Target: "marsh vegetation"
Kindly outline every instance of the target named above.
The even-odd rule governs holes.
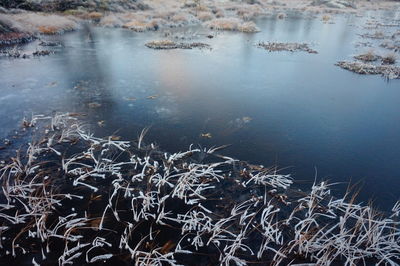
[[[398,60],[400,43],[399,2],[333,0],[223,1],[134,0],[86,1],[19,0],[2,2],[0,10],[0,141],[0,264],[66,265],[70,264],[159,265],[336,265],[396,265],[400,263],[400,213],[398,167],[400,160],[399,90],[400,68]]]
[[[177,43],[173,41],[169,40],[161,40],[157,41],[152,41],[145,44],[148,48],[156,49],[160,50],[169,49],[187,49],[200,48],[198,49],[210,48],[210,45],[203,43],[198,42],[188,43]]]
[[[399,223],[400,202],[395,203],[389,216],[382,215],[371,207],[355,203],[351,192],[342,198],[334,198],[330,192],[331,185],[325,182],[314,183],[309,191],[292,190],[292,177],[280,173],[274,168],[252,165],[217,153],[225,147],[197,148],[191,145],[187,151],[171,154],[158,150],[156,145],[145,141],[146,130],[142,131],[138,139],[132,142],[121,140],[114,136],[98,138],[88,133],[75,114],[57,114],[53,117],[33,116],[31,120],[24,120],[23,126],[36,128],[35,140],[2,165],[0,177],[3,187],[1,217],[3,221],[1,228],[1,243],[3,256],[9,256],[20,262],[30,261],[34,264],[41,260],[62,265],[74,263],[95,263],[100,262],[127,263],[131,261],[139,265],[176,265],[190,263],[195,259],[202,264],[244,265],[249,261],[276,265],[308,261],[326,265],[340,261],[351,264],[364,263],[380,263],[395,264],[400,254]]]

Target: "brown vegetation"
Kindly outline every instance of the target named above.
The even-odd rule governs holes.
[[[39,26],[38,29],[40,33],[49,35],[53,35],[59,33],[59,29],[57,27],[53,26]]]
[[[13,29],[16,32],[22,32],[27,33],[32,35],[37,33],[46,34],[56,34],[74,30],[79,28],[78,19],[70,16],[65,16],[53,14],[37,13],[23,13],[19,14],[4,14],[2,18],[1,17],[2,22],[7,24],[9,28]]]
[[[145,44],[146,47],[158,50],[176,49],[180,49],[207,48],[211,48],[208,44],[196,42],[190,43],[179,43],[169,40],[160,40],[156,41],[153,41]]]
[[[284,13],[278,13],[277,16],[278,19],[282,19],[286,18],[286,14]]]
[[[90,19],[95,20],[99,20],[103,17],[103,13],[97,12],[91,12],[87,14],[87,18]]]
[[[155,21],[149,22],[145,22],[134,20],[123,25],[124,28],[127,28],[133,30],[133,31],[142,32],[150,30],[154,30],[158,29],[158,25]]]
[[[314,54],[318,53],[317,51],[310,48],[308,44],[304,43],[289,43],[269,42],[259,42],[257,46],[264,49],[270,51],[268,52],[279,51],[288,51],[292,52],[299,51],[303,51]]]
[[[399,79],[400,77],[400,67],[397,66],[383,65],[382,66],[364,63],[359,62],[339,61],[336,65],[342,68],[358,74],[365,74],[374,75],[379,74],[383,76],[388,79]]]
[[[31,41],[35,38],[33,36],[25,33],[14,32],[11,32],[7,33],[0,33],[0,46],[3,45],[11,45],[15,44],[26,43]]]
[[[211,12],[206,11],[202,11],[197,14],[197,18],[202,21],[207,21],[213,19],[215,17],[213,13]]]
[[[369,50],[369,51],[363,54],[361,54],[353,57],[356,59],[359,60],[366,62],[371,62],[375,61],[379,59],[379,56],[375,54],[373,50]]]
[[[207,27],[211,29],[217,30],[238,31],[251,33],[252,32],[257,32],[261,31],[259,29],[254,22],[244,22],[241,20],[237,18],[229,17],[231,18],[220,18],[214,19],[204,24]]]
[[[395,64],[396,62],[396,58],[397,58],[396,54],[392,53],[389,53],[382,57],[382,64]]]

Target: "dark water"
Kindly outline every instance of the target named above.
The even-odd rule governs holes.
[[[160,51],[148,49],[143,45],[148,41],[164,38],[162,33],[136,33],[128,30],[88,27],[80,31],[52,38],[62,41],[64,47],[55,49],[57,53],[47,57],[24,59],[0,59],[0,138],[9,137],[12,131],[18,127],[23,116],[59,111],[86,112],[95,132],[99,135],[115,134],[127,139],[135,139],[143,127],[152,126],[147,139],[158,143],[161,149],[172,152],[185,149],[192,143],[206,146],[232,144],[224,153],[234,157],[268,166],[276,164],[292,174],[300,184],[313,182],[316,168],[319,179],[328,179],[334,182],[359,182],[363,185],[359,200],[373,198],[382,208],[388,208],[400,197],[400,80],[387,82],[378,76],[360,76],[335,67],[334,63],[364,50],[355,46],[358,41],[364,41],[356,34],[361,32],[366,19],[354,16],[341,16],[334,19],[334,24],[324,23],[320,20],[299,16],[284,20],[264,19],[257,22],[263,32],[255,34],[222,33],[208,40],[200,29],[197,40],[209,43],[213,50],[182,50]],[[258,41],[288,41],[312,43],[319,54],[280,52],[270,53],[255,46]],[[24,49],[36,50],[38,43],[32,43]],[[201,138],[200,133],[211,133],[212,138]],[[92,102],[101,104],[100,108],[89,108]],[[151,95],[158,95],[156,99],[146,99]],[[96,125],[100,120],[104,127]]]

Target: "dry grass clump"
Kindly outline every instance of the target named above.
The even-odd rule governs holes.
[[[262,48],[270,52],[279,51],[289,51],[291,52],[302,51],[313,54],[317,54],[318,52],[317,51],[312,49],[307,43],[291,43],[271,42],[260,42],[256,45],[260,48]]]
[[[99,20],[103,17],[103,13],[97,12],[91,12],[87,14],[87,18],[93,20]]]
[[[377,39],[384,39],[386,37],[384,33],[381,31],[376,31],[372,33],[367,33],[360,35],[364,38]]]
[[[392,34],[391,37],[393,39],[395,39],[400,36],[400,30],[398,30]]]
[[[226,16],[225,11],[223,9],[217,8],[216,9],[212,9],[214,10],[212,11],[216,18],[222,18]]]
[[[81,19],[94,20],[100,20],[104,15],[103,13],[94,11],[90,12],[86,11],[87,10],[74,9],[70,9],[63,12],[64,15],[73,16]]]
[[[122,27],[130,29],[138,32],[142,32],[154,30],[158,30],[161,26],[170,27],[178,27],[190,24],[198,23],[199,19],[192,15],[193,14],[185,13],[172,9],[168,9],[161,11],[153,11],[133,12],[119,13],[109,14],[101,18],[99,22],[100,26],[113,27]],[[205,17],[202,19],[206,19]]]
[[[195,19],[193,15],[182,12],[181,12],[174,14],[171,18],[170,16],[170,21],[177,24],[177,26],[181,25],[185,25],[191,23],[195,21]]]
[[[187,14],[184,13],[181,13],[173,15],[170,19],[171,19],[171,21],[178,23],[185,23],[188,21],[188,17]]]
[[[54,26],[39,26],[38,29],[40,33],[48,35],[54,35],[60,33],[59,28],[58,28]]]
[[[236,9],[236,15],[240,18],[244,20],[250,20],[265,13],[258,5],[245,5]]]
[[[175,10],[171,10],[168,9],[164,10],[156,10],[153,12],[152,13],[152,17],[154,18],[158,18],[166,20],[170,20],[172,16],[174,16],[176,14]]]
[[[159,26],[158,25],[156,21],[146,22],[141,21],[133,20],[123,25],[123,28],[127,28],[134,31],[139,32],[143,32],[151,30],[157,30]]]
[[[327,15],[323,15],[322,17],[322,21],[327,22],[330,20],[331,20],[331,16]]]
[[[181,49],[206,48],[211,48],[208,44],[196,42],[190,43],[179,43],[169,40],[158,40],[156,41],[152,41],[145,44],[145,46],[152,49],[161,50],[177,49]]]
[[[69,9],[67,10],[66,10],[62,13],[65,15],[73,16],[82,17],[86,15],[87,15],[87,11],[82,10],[78,9]]]
[[[163,49],[171,49],[171,48],[176,46],[176,43],[174,41],[168,40],[158,40],[156,41],[152,41],[148,43],[146,43],[146,46],[150,48],[160,47],[159,50],[162,47],[166,47]]]
[[[151,30],[157,30],[159,27],[159,21],[155,19],[151,19],[146,13],[142,12],[140,13],[126,13],[122,14],[117,17],[109,17],[106,19],[100,21],[101,24],[109,23],[110,24],[117,24],[121,22],[123,22],[122,27],[130,29],[134,31],[141,32],[143,32]]]
[[[383,56],[382,55],[381,61],[382,59],[382,64],[394,64],[396,63],[397,55],[394,53],[390,53],[388,54],[387,54]]]
[[[284,13],[278,13],[277,16],[278,19],[283,19],[287,17],[288,16]]]
[[[100,19],[99,24],[100,26],[107,27],[121,27],[125,24],[123,20],[118,16],[114,14],[110,14],[105,16],[104,16]]]
[[[230,17],[231,18],[217,18],[205,23],[204,25],[209,28],[215,30],[239,31],[246,32],[258,32],[259,30],[255,23],[253,22],[244,22],[238,18],[234,18]]]
[[[208,27],[208,28],[216,30],[221,30],[236,31],[241,22],[242,21],[237,18],[231,18],[217,18],[210,21],[204,24]]]
[[[380,46],[387,49],[396,51],[400,51],[400,41],[393,41],[387,40],[380,44]]]
[[[210,10],[210,8],[209,7],[205,5],[200,4],[198,5],[194,8],[195,11],[202,12],[209,12]]]
[[[35,39],[34,36],[25,33],[13,32],[9,32],[7,33],[0,33],[0,45],[11,45],[16,44],[27,43],[32,41]]]
[[[252,33],[259,32],[260,30],[254,22],[250,21],[249,22],[245,22],[238,25],[238,31],[248,33]]]
[[[118,17],[126,23],[130,22],[131,21],[139,21],[146,22],[148,19],[148,15],[143,12],[128,12],[124,13],[117,14],[118,16]]]
[[[199,22],[198,18],[195,17],[196,12],[182,12],[181,10],[171,9],[166,9],[168,10],[157,11],[149,13],[147,13],[148,19],[158,19],[163,21],[166,22],[165,26],[173,27],[177,27],[184,26],[190,24],[194,24]]]
[[[12,27],[17,29],[21,32],[35,33],[50,34],[59,34],[67,31],[71,31],[79,28],[79,24],[77,23],[77,19],[69,16],[63,16],[54,14],[30,13],[20,13],[22,14],[4,15],[9,21],[12,25]]]
[[[118,24],[122,21],[122,26],[137,31],[157,30],[160,26],[173,27],[180,27],[185,25],[198,23],[199,21],[196,17],[189,13],[185,13],[174,9],[169,9],[161,11],[146,11],[134,13],[126,13],[114,15],[107,16],[99,22],[102,24],[109,24],[113,25]]]
[[[387,79],[399,79],[400,77],[400,67],[396,66],[386,65],[382,65],[382,66],[370,64],[359,62],[339,61],[336,65],[342,68],[358,74],[371,75],[375,75],[379,74],[386,78]]]
[[[33,57],[47,56],[54,53],[54,51],[46,50],[41,50],[22,52],[24,51],[19,50],[17,46],[12,49],[1,50],[0,53],[0,55],[13,58],[20,58],[25,59]],[[1,43],[1,38],[0,40],[0,45]]]
[[[385,34],[381,31],[376,31],[370,36],[371,38],[380,39],[385,38]]]
[[[201,11],[203,12],[198,12],[197,14],[197,18],[202,21],[205,22],[203,21],[208,21],[213,19],[214,18],[215,18],[214,14],[212,12],[206,11]]]
[[[339,9],[350,8],[356,8],[354,1],[344,0],[315,0],[310,3],[310,6],[324,7],[329,8]]]
[[[369,50],[369,51],[363,54],[361,54],[353,57],[356,59],[359,60],[366,62],[371,62],[375,61],[379,59],[379,56],[375,54],[373,50]]]
[[[3,16],[5,17],[0,17],[0,45],[9,45],[13,44],[26,43],[31,41],[35,38],[31,34],[27,33],[20,32],[21,28],[14,24],[13,20],[12,20],[7,17]]]

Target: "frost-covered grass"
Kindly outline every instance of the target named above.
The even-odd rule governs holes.
[[[133,20],[129,22],[124,24],[123,27],[126,28],[133,30],[133,31],[142,32],[150,30],[156,30],[158,27],[158,25],[156,21],[146,22],[135,20]]]
[[[243,5],[243,4],[237,8],[236,11],[236,15],[240,18],[244,20],[250,20],[265,14],[266,11],[260,6],[258,5]]]
[[[122,27],[125,23],[121,17],[115,14],[109,14],[102,17],[99,22],[99,25],[105,27]]]
[[[100,26],[111,27],[125,27],[140,32],[163,28],[178,27],[203,24],[206,28],[246,32],[256,32],[260,30],[253,21],[257,17],[268,15],[282,19],[286,17],[287,10],[299,10],[303,11],[308,9],[316,11],[319,7],[309,5],[312,0],[292,1],[269,1],[265,0],[253,1],[216,1],[206,0],[198,2],[194,1],[184,2],[173,0],[160,1],[156,0],[127,2],[122,0],[115,0],[111,1],[97,1],[93,4],[85,3],[85,6],[77,9],[72,5],[61,14],[50,14],[28,12],[12,15],[6,15],[11,18],[13,26],[20,32],[29,32],[33,34],[55,34],[79,28],[79,20],[89,20],[98,22]],[[386,37],[378,34],[367,34],[363,37],[380,38]],[[325,15],[322,19],[327,20],[329,16]],[[146,8],[148,4],[151,8]]]
[[[260,31],[259,29],[254,22],[245,22],[240,19],[231,17],[227,18],[217,18],[210,21],[204,23],[205,26],[211,29],[216,30],[236,31],[247,32],[251,33],[252,32],[256,32]]]
[[[331,16],[327,15],[323,15],[322,17],[322,21],[327,22],[331,20],[332,19]]]
[[[41,33],[44,34],[57,34],[73,30],[80,28],[79,27],[78,19],[71,16],[65,16],[53,14],[38,13],[26,12],[28,13],[14,14],[6,14],[2,15],[2,21],[6,21],[9,26],[19,32],[23,32],[33,34]]]
[[[291,52],[302,51],[313,54],[317,54],[318,52],[310,47],[310,45],[306,43],[292,43],[272,42],[258,42],[257,46],[266,50],[270,52],[279,51],[289,51]]]
[[[353,72],[359,74],[367,74],[374,75],[379,74],[386,78],[387,79],[399,79],[400,77],[400,68],[399,66],[387,65],[375,65],[368,63],[359,62],[343,61],[339,61],[336,65],[341,67],[342,68]]]
[[[361,35],[363,38],[378,39],[385,39],[386,37],[384,32],[377,30],[379,31],[375,31],[370,33],[365,33]]]
[[[131,29],[135,31],[144,32],[142,31],[156,30],[163,27],[167,28],[172,27],[179,27],[187,25],[193,25],[199,23],[199,19],[197,19],[194,15],[176,11],[167,10],[165,11],[132,12],[120,13],[108,14],[101,18],[99,24],[106,27],[123,27]]]
[[[156,40],[158,41],[153,41],[146,43],[146,47],[158,50],[175,49],[189,49],[198,48],[200,49],[205,48],[210,49],[210,47],[208,44],[196,42],[190,43],[179,43],[169,40]]]
[[[98,20],[102,18],[103,17],[103,13],[99,12],[89,12],[86,16],[86,18],[94,20]]]
[[[353,57],[356,59],[359,60],[366,62],[372,62],[378,60],[380,57],[374,52],[375,51],[371,49],[366,52],[362,54]]]
[[[248,22],[244,22],[238,25],[238,31],[248,33],[252,33],[259,32],[260,30],[255,23],[251,21],[246,21]]]
[[[161,9],[161,8],[147,11],[137,10],[124,10],[124,12],[111,13],[95,12],[89,12],[82,10],[67,10],[61,14],[55,14],[32,12],[25,12],[17,14],[6,14],[1,16],[0,23],[8,25],[17,32],[27,32],[33,34],[56,34],[61,33],[79,28],[79,25],[82,20],[91,20],[97,22],[100,26],[109,27],[124,27],[140,32],[152,30],[156,30],[161,27],[179,27],[187,25],[192,25],[199,24],[203,20],[208,20],[214,18],[214,14],[209,11],[194,11],[188,12],[179,8],[173,8]],[[199,19],[195,16],[199,13]]]
[[[284,13],[281,12],[277,14],[277,18],[279,19],[283,19],[287,17],[288,16]]]
[[[0,170],[2,193],[0,197],[1,244],[2,259],[11,265],[31,262],[35,265],[42,264],[89,264],[102,261],[115,264],[132,263],[139,265],[176,265],[197,262],[216,265],[244,265],[251,263],[286,265],[293,263],[313,263],[317,265],[344,264],[398,264],[400,253],[400,202],[394,203],[391,213],[381,214],[371,207],[356,203],[348,192],[342,199],[331,196],[331,185],[325,182],[314,182],[309,191],[292,190],[293,180],[289,175],[281,174],[275,168],[253,165],[219,154],[223,147],[201,148],[189,147],[187,151],[172,153],[161,152],[154,143],[146,143],[145,136],[147,130],[143,130],[136,141],[123,141],[116,137],[98,138],[89,133],[73,114],[58,114],[52,117],[35,116],[23,123],[25,127],[43,128],[42,138],[36,138],[8,160]]]
[[[215,16],[212,12],[206,11],[202,11],[197,13],[197,18],[202,21],[204,22],[205,21],[211,20],[216,17]]]
[[[397,59],[397,55],[394,53],[389,53],[383,56],[382,57],[382,64],[395,64]]]
[[[387,40],[383,42],[379,45],[382,47],[387,49],[396,51],[400,51],[400,41],[397,41]]]

